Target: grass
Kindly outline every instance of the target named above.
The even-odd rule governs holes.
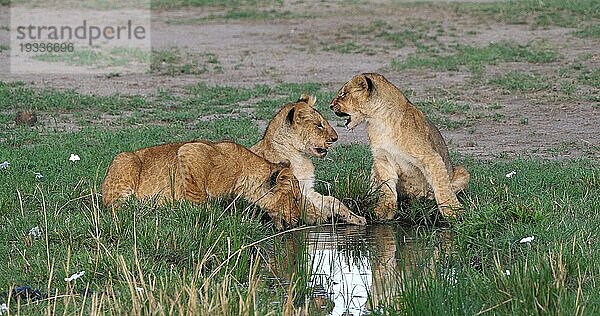
[[[303,92],[317,94],[322,112],[333,95],[316,84],[285,84],[247,88],[192,86],[181,96],[162,89],[153,98],[82,95],[72,91],[34,90],[22,84],[1,83],[0,88],[0,161],[10,161],[8,168],[0,170],[0,254],[0,298],[14,314],[98,313],[129,314],[287,314],[301,309],[312,315],[321,311],[310,298],[314,290],[311,286],[312,251],[302,231],[277,235],[260,210],[241,201],[215,200],[203,207],[182,203],[164,206],[131,202],[115,213],[98,205],[98,187],[114,154],[159,143],[198,138],[212,139],[231,138],[244,145],[254,144],[261,136],[256,120],[271,117],[280,106]],[[467,209],[459,221],[450,226],[442,222],[432,201],[403,202],[397,222],[410,225],[418,232],[413,236],[429,250],[420,264],[400,264],[383,283],[385,291],[371,292],[370,304],[376,304],[375,297],[384,298],[372,311],[372,315],[407,314],[600,314],[600,291],[596,281],[600,276],[600,252],[596,246],[600,221],[600,168],[594,159],[549,160],[533,159],[506,159],[480,160],[474,157],[453,155],[453,162],[467,166],[472,176],[469,189],[459,197]],[[336,195],[358,213],[369,216],[378,195],[368,185],[371,157],[367,145],[336,145],[327,160],[316,160],[318,190]],[[34,128],[13,126],[12,110],[27,107],[48,116],[81,115],[78,132],[68,132],[41,124]],[[445,99],[421,101],[418,105],[431,115],[441,118],[472,114],[476,106]],[[357,243],[342,244],[351,261],[383,252],[381,241],[364,248],[357,237]],[[30,303],[25,297],[2,296],[25,284],[54,298]],[[404,234],[400,228],[391,237],[401,263],[411,252],[403,242]],[[128,116],[114,124],[99,124],[88,116],[128,112]],[[243,106],[252,107],[256,116],[224,116]],[[76,281],[67,282],[63,279],[82,270],[86,273]],[[197,121],[200,116],[220,113],[208,121]],[[531,243],[518,243],[526,235],[536,237]],[[82,158],[75,163],[67,160],[73,152]],[[29,234],[37,226],[42,235]],[[514,170],[516,175],[509,178],[504,175]],[[34,176],[35,171],[44,176],[39,180]]]
[[[525,45],[520,45],[512,43],[492,43],[482,47],[476,47],[461,45],[457,45],[452,48],[453,52],[447,55],[434,54],[430,56],[423,56],[423,54],[414,55],[410,56],[403,60],[392,60],[391,67],[395,69],[430,68],[435,70],[448,71],[458,71],[466,68],[475,72],[481,72],[486,65],[504,62],[548,63],[559,60],[561,57],[557,51],[543,44],[538,44],[532,43]]]
[[[129,48],[114,48],[110,50],[94,50],[77,48],[74,52],[56,53],[46,53],[33,56],[33,59],[48,62],[60,62],[77,66],[85,66],[95,68],[99,68],[123,66],[133,63],[149,64],[150,59],[148,53],[138,48],[133,49]]]
[[[579,76],[578,80],[582,83],[596,88],[600,88],[600,67],[598,67],[591,70],[586,70]]]
[[[368,45],[358,44],[353,41],[347,41],[340,44],[331,44],[323,43],[323,51],[330,51],[339,53],[344,54],[360,54],[373,55],[377,52],[367,46]]]
[[[567,27],[578,27],[582,21],[588,21],[600,18],[600,5],[597,1],[591,0],[572,1],[550,0],[546,1],[524,0],[513,1],[471,4],[464,4],[452,5],[456,10],[471,14],[475,13],[480,15],[484,18],[492,18],[498,21],[511,24],[527,24],[536,27],[558,26]]]
[[[33,57],[34,59],[47,62],[58,62],[65,63],[69,65],[99,68],[126,66],[131,64],[136,65],[147,65],[146,71],[154,74],[174,76],[184,74],[190,75],[211,72],[215,73],[223,71],[217,55],[211,52],[207,52],[196,54],[181,51],[177,48],[168,48],[170,49],[154,50],[150,53],[144,52],[139,49],[112,49],[109,51],[83,50],[79,49],[71,53],[50,53],[40,54]]]
[[[205,120],[228,117],[267,120],[273,116],[282,104],[294,101],[303,93],[314,94],[318,98],[317,108],[331,118],[336,116],[327,111],[328,103],[333,97],[333,92],[322,90],[320,85],[312,83],[300,84],[282,84],[270,87],[259,85],[252,88],[210,87],[202,83],[188,88],[185,95],[174,95],[167,91],[159,91],[152,100],[135,96],[96,96],[84,95],[71,91],[47,90],[38,91],[27,87],[22,83],[0,83],[0,112],[9,113],[14,109],[28,109],[40,111],[50,124],[67,120],[81,126],[91,125],[102,126],[107,124],[99,119],[104,114],[112,115],[109,124],[112,128],[150,123],[165,126],[169,124],[183,124],[187,126],[203,126]],[[0,116],[0,123],[7,124],[13,120],[9,115]]]
[[[220,72],[223,70],[217,55],[211,52],[205,52],[201,54],[192,54],[188,52],[182,52],[177,48],[169,48],[171,49],[157,50],[153,50],[150,67],[150,72],[155,74],[168,75],[172,76],[184,74],[201,74],[209,72]]]
[[[440,45],[437,42],[437,36],[442,35],[444,31],[439,24],[429,22],[418,19],[415,20],[409,19],[403,29],[395,31],[393,27],[388,22],[380,20],[376,20],[370,23],[369,26],[359,31],[359,34],[368,35],[375,35],[375,37],[381,38],[392,44],[393,48],[402,48],[409,45],[415,45],[419,51],[429,51],[433,49],[431,42],[436,43],[436,47]]]
[[[590,25],[583,28],[573,33],[576,36],[582,38],[592,38],[596,39],[600,38],[600,24],[593,24],[595,25]]]
[[[212,14],[199,18],[190,18],[170,20],[165,21],[168,24],[200,24],[208,21],[221,20],[267,20],[290,19],[304,19],[313,17],[307,14],[302,14],[288,11],[268,10],[240,9],[230,10],[224,13],[218,14]]]
[[[546,90],[552,87],[545,77],[536,74],[520,72],[511,72],[491,79],[489,82],[511,92],[513,91],[528,92],[533,92],[537,91]]]
[[[241,6],[273,5],[281,4],[283,2],[280,0],[237,0],[222,2],[224,1],[212,0],[151,0],[152,8],[169,9],[185,7],[207,7],[205,6],[214,7],[237,8]]]

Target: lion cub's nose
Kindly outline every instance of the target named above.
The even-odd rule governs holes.
[[[332,102],[330,105],[330,109],[333,110],[334,109],[334,105]]]

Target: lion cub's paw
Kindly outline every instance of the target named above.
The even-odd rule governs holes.
[[[374,212],[378,220],[392,220],[394,217],[396,213],[397,208],[397,204],[396,204],[392,202],[380,201],[378,205],[375,207]]]
[[[365,226],[367,223],[366,218],[355,214],[351,213],[349,217],[344,220],[347,222],[347,223],[361,226]]]
[[[444,218],[451,219],[456,219],[464,209],[460,203],[457,205],[452,205],[454,206],[448,205],[440,205],[439,208],[440,212],[443,216]]]

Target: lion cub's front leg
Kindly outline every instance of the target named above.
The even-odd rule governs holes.
[[[393,219],[397,209],[397,192],[398,176],[396,168],[391,164],[385,155],[380,155],[374,154],[374,162],[372,170],[372,187],[380,190],[380,196],[376,207],[374,211],[377,218],[389,220]]]
[[[319,222],[324,222],[333,217],[333,215],[339,215],[345,222],[356,225],[366,225],[366,220],[364,217],[356,215],[339,200],[332,196],[325,196],[313,191],[309,196],[309,201],[312,208],[313,216],[307,216],[309,223],[313,224]],[[310,211],[306,213],[310,215]]]
[[[423,172],[428,182],[434,190],[434,194],[439,210],[444,217],[456,217],[456,211],[460,210],[462,206],[452,188],[447,170],[441,157],[437,154],[432,154],[430,155],[424,155],[420,157],[417,157],[418,166]]]
[[[349,209],[339,200],[332,196],[323,196],[324,208],[331,210],[332,213],[340,216],[345,222],[356,225],[362,225],[360,226],[366,225],[366,219],[363,217],[355,214]]]
[[[306,214],[306,222],[309,224],[317,224],[326,222],[336,214],[340,216],[345,222],[356,225],[366,225],[366,220],[364,217],[356,215],[351,211],[339,200],[332,196],[325,196],[315,191],[312,191],[306,196],[307,202],[305,206]]]

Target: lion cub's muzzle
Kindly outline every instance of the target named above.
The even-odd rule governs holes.
[[[336,133],[333,131],[334,135],[331,136],[328,141],[326,141],[322,147],[315,147],[311,148],[311,153],[316,157],[320,158],[324,158],[327,154],[329,149],[330,149],[334,142],[336,142],[338,138]]]
[[[337,100],[335,100],[331,102],[330,108],[334,113],[336,116],[341,117],[347,117],[349,122],[350,116],[351,115],[340,110],[339,104],[338,104]]]
[[[332,109],[335,115],[339,117],[346,118],[345,126],[348,128],[350,123],[352,119],[350,114],[343,112],[340,111],[333,108],[333,106],[332,105]]]
[[[328,149],[323,147],[315,147],[311,149],[313,156],[314,156],[318,158],[324,158],[327,154],[328,153]]]

